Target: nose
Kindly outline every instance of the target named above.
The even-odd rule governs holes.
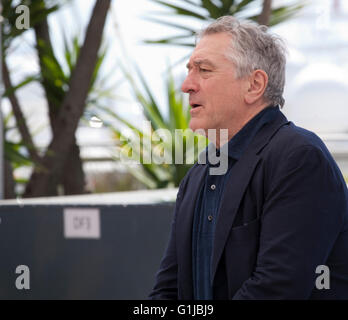
[[[188,93],[197,92],[199,89],[199,85],[197,80],[193,72],[189,72],[184,81],[182,85],[181,89],[184,93]]]

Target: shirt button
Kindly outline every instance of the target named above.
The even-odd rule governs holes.
[[[215,190],[216,189],[216,185],[214,184],[212,184],[211,187],[212,190]]]
[[[211,215],[208,216],[208,221],[212,221],[213,220],[213,216]]]

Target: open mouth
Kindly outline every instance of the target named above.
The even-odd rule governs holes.
[[[193,104],[192,107],[193,109],[201,106],[202,105],[197,104]]]

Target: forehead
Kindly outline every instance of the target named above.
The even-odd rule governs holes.
[[[203,36],[198,43],[195,48],[191,56],[190,61],[207,59],[213,61],[220,60],[227,60],[226,53],[231,46],[232,37],[226,33],[217,33]]]

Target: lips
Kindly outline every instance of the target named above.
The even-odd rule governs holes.
[[[202,106],[202,105],[195,103],[190,103],[190,104],[192,108],[192,109],[197,108]]]
[[[194,116],[200,113],[200,110],[202,110],[202,105],[198,104],[191,104],[191,108],[190,112],[191,116]]]

